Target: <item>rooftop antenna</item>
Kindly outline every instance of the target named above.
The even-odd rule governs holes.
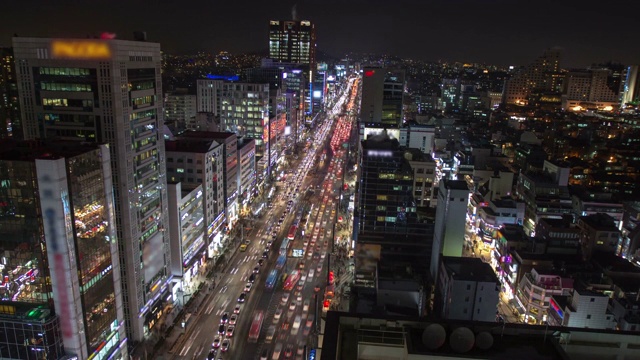
[[[292,20],[296,21],[297,19],[297,4],[294,4],[291,11],[292,19]]]

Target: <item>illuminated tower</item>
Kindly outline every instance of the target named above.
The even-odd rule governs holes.
[[[158,130],[163,124],[160,45],[156,43],[107,39],[56,39],[15,37],[13,43],[25,139],[52,138],[109,144],[114,189],[116,228],[122,272],[123,295],[127,335],[130,341],[141,341],[162,314],[166,301],[171,301],[169,288],[170,280],[167,263],[171,257],[167,227],[168,219],[165,168],[164,136]]]
[[[283,21],[271,20],[269,27],[269,57],[280,62],[303,64],[309,64],[311,70],[315,72],[316,60],[316,43],[315,26],[311,21],[305,20],[298,21],[294,20]]]

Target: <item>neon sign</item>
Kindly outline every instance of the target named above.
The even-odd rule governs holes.
[[[102,59],[111,57],[111,50],[109,46],[106,42],[98,41],[90,41],[86,40],[76,41],[72,41],[54,40],[51,45],[52,54],[54,58],[90,59]]]
[[[563,312],[553,298],[551,298],[550,301],[550,305],[556,312],[560,317],[562,320],[563,318]]]

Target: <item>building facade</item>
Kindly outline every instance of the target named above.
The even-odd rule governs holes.
[[[271,20],[269,24],[269,58],[282,62],[304,64],[309,64],[311,69],[315,70],[316,64],[316,41],[315,24],[308,20],[303,20],[299,21],[294,19],[282,21],[276,20]]]
[[[257,193],[256,152],[254,139],[242,139],[238,141],[238,158],[239,166],[238,177],[239,190],[238,188],[239,200],[239,206],[243,209],[247,209],[251,200]]]
[[[560,79],[558,75],[560,69],[559,65],[560,61],[560,49],[548,49],[532,63],[516,71],[514,75],[506,81],[503,96],[503,102],[507,104],[525,105],[528,103],[529,97],[534,90],[551,91],[558,89]]]
[[[469,199],[469,189],[465,181],[459,180],[443,180],[440,181],[438,188],[438,203],[436,207],[436,215],[433,248],[431,262],[431,274],[435,279],[440,262],[440,256],[458,257],[462,256],[464,241],[467,206]]]
[[[194,280],[201,271],[206,263],[206,243],[204,215],[204,201],[203,186],[199,185],[191,190],[183,190],[180,183],[168,182],[169,217],[172,252],[171,267],[174,283],[172,294],[176,303],[184,306],[185,294],[192,294],[200,283]]]
[[[364,123],[376,123],[386,125],[393,128],[400,128],[403,123],[403,103],[405,79],[405,74],[404,70],[380,68],[369,68],[365,67],[363,70],[362,91],[359,122]]]
[[[17,83],[15,68],[15,63],[12,48],[0,48],[0,139],[5,138],[23,139]]]
[[[0,201],[3,205],[0,234],[3,257],[1,298],[3,313],[0,319],[1,327],[14,330],[0,338],[0,354],[1,358],[41,359],[44,351],[47,357],[57,359],[63,354],[83,359],[128,359],[127,352],[117,238],[114,217],[113,184],[108,145],[81,145],[76,142],[30,142],[6,142],[0,149],[0,171],[2,179]],[[32,322],[44,332],[26,334]]]
[[[56,39],[15,37],[13,43],[25,139],[54,138],[105,143],[110,145],[114,187],[116,228],[122,271],[123,292],[127,337],[134,342],[142,340],[162,312],[170,281],[167,262],[170,257],[168,232],[164,231],[168,225],[164,149],[163,136],[158,130],[163,123],[160,44],[139,41],[88,39]]]
[[[208,258],[214,258],[222,254],[225,223],[225,191],[226,187],[224,169],[224,147],[215,140],[196,137],[201,132],[187,132],[174,140],[166,141],[167,171],[167,182],[180,182],[182,189],[192,190],[201,186],[204,193],[203,205],[204,209],[205,232]]]
[[[439,318],[457,320],[467,320],[491,322],[496,322],[496,312],[499,300],[500,286],[498,279],[489,265],[476,258],[468,258],[443,256],[441,260],[436,287],[435,311]]]

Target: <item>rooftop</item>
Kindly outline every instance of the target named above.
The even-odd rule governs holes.
[[[180,137],[173,140],[165,140],[165,150],[168,152],[181,152],[202,153],[206,153],[216,146],[214,145],[218,144],[213,139]]]
[[[485,263],[479,258],[455,257],[443,256],[442,261],[443,265],[450,276],[457,280],[468,281],[493,282],[498,283],[499,281],[495,273],[489,264]]]

